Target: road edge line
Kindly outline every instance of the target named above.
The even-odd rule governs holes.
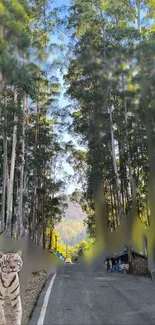
[[[41,306],[41,310],[40,315],[38,320],[37,325],[43,325],[44,323],[44,321],[46,313],[47,308],[50,295],[54,282],[54,281],[56,277],[56,273],[55,273],[52,278],[49,285],[47,290],[45,296],[42,307]]]

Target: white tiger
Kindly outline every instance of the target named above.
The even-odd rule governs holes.
[[[19,281],[18,272],[22,269],[23,263],[21,256],[22,255],[21,251],[16,252],[18,253],[9,253],[5,254],[2,252],[0,252],[0,324],[5,325],[6,323],[4,311],[4,299],[5,297],[9,297],[12,306],[14,322],[14,325],[21,325],[22,315],[22,307],[20,293],[20,285]]]

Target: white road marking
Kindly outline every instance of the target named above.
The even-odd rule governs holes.
[[[56,278],[56,274],[55,273],[51,280],[46,293],[43,304],[41,310],[40,315],[38,320],[37,325],[43,325],[44,323],[44,321],[46,313],[47,308],[50,295],[54,282],[55,278]]]

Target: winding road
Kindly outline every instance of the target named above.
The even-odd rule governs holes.
[[[105,325],[119,324],[126,325],[155,325],[155,284],[149,279],[114,273],[106,273],[103,269],[103,267],[92,267],[82,264],[72,264],[70,265],[62,265],[57,271],[56,276],[50,278],[40,296],[31,318],[29,325]]]

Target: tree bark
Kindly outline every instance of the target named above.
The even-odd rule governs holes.
[[[4,231],[5,227],[5,223],[6,205],[6,197],[7,179],[7,117],[6,98],[4,94],[4,124],[2,127],[3,145],[3,181],[2,194],[2,198],[1,215],[1,231]]]
[[[28,171],[27,173],[28,165],[28,142],[27,137],[28,119],[28,99],[29,98],[25,97],[26,102],[25,105],[25,138],[25,163],[24,170],[23,183],[24,183],[23,187],[24,187],[23,191],[23,195],[24,203],[23,201],[24,206],[23,211],[23,220],[24,230],[26,226],[26,221],[27,221],[28,224],[28,218],[26,219],[26,212],[28,217],[28,204],[27,200],[28,196]]]
[[[125,125],[126,137],[127,153],[128,160],[129,174],[130,182],[131,192],[132,200],[133,202],[136,198],[136,187],[135,180],[134,180],[132,168],[131,161],[130,151],[129,142],[128,137],[129,139],[128,130],[128,125],[127,108],[127,104],[125,96],[125,87],[124,74],[122,74],[123,93],[124,95],[124,109]]]
[[[25,158],[25,113],[27,102],[26,98],[24,96],[23,103],[23,112],[22,129],[22,150],[21,159],[20,176],[20,182],[19,199],[18,216],[18,232],[19,236],[23,236],[24,234],[23,217],[23,202],[24,184],[24,176]]]
[[[123,211],[121,201],[121,195],[119,182],[119,178],[117,165],[116,158],[115,148],[114,137],[113,125],[112,112],[112,108],[111,106],[109,110],[110,116],[110,124],[111,140],[112,151],[113,163],[115,176],[116,184],[117,193],[118,209],[120,218],[124,217],[123,216]]]
[[[6,205],[6,195],[7,179],[7,139],[6,132],[4,132],[3,135],[3,148],[4,152],[3,163],[3,182],[2,195],[2,199],[1,216],[1,230],[2,232],[5,228],[5,221]]]
[[[53,230],[51,228],[49,238],[48,249],[50,250],[52,247],[52,236]]]
[[[141,0],[137,0],[136,2],[137,8],[137,23],[138,31],[141,32]]]
[[[46,245],[45,234],[45,227],[44,212],[44,195],[42,195],[42,245],[44,249]]]
[[[18,118],[15,112],[14,117],[13,135],[12,144],[12,152],[11,159],[10,176],[8,182],[8,190],[7,195],[8,193],[7,202],[7,213],[6,226],[6,230],[8,235],[11,235],[12,231],[11,229],[12,225],[12,218],[13,200],[13,194],[14,178],[15,166],[16,154],[17,136],[17,126]],[[15,91],[14,99],[15,105],[17,100],[17,95]]]
[[[36,243],[37,239],[35,233],[37,234],[37,226],[38,220],[36,213],[36,209],[38,202],[37,190],[38,186],[38,180],[37,176],[38,176],[37,168],[35,167],[34,169],[33,184],[34,189],[32,197],[32,217],[31,230],[32,238]],[[37,114],[36,118],[35,133],[34,153],[35,160],[36,159],[36,155],[38,150],[38,141],[39,123],[39,110],[40,112],[39,105],[39,97],[37,100],[37,110],[36,114]],[[38,95],[39,93],[39,86],[38,88]]]
[[[0,26],[0,38],[2,38],[3,40],[4,34],[4,27],[2,22],[1,24],[2,19],[1,17]],[[2,92],[3,86],[3,75],[1,70],[0,72],[0,92]]]

